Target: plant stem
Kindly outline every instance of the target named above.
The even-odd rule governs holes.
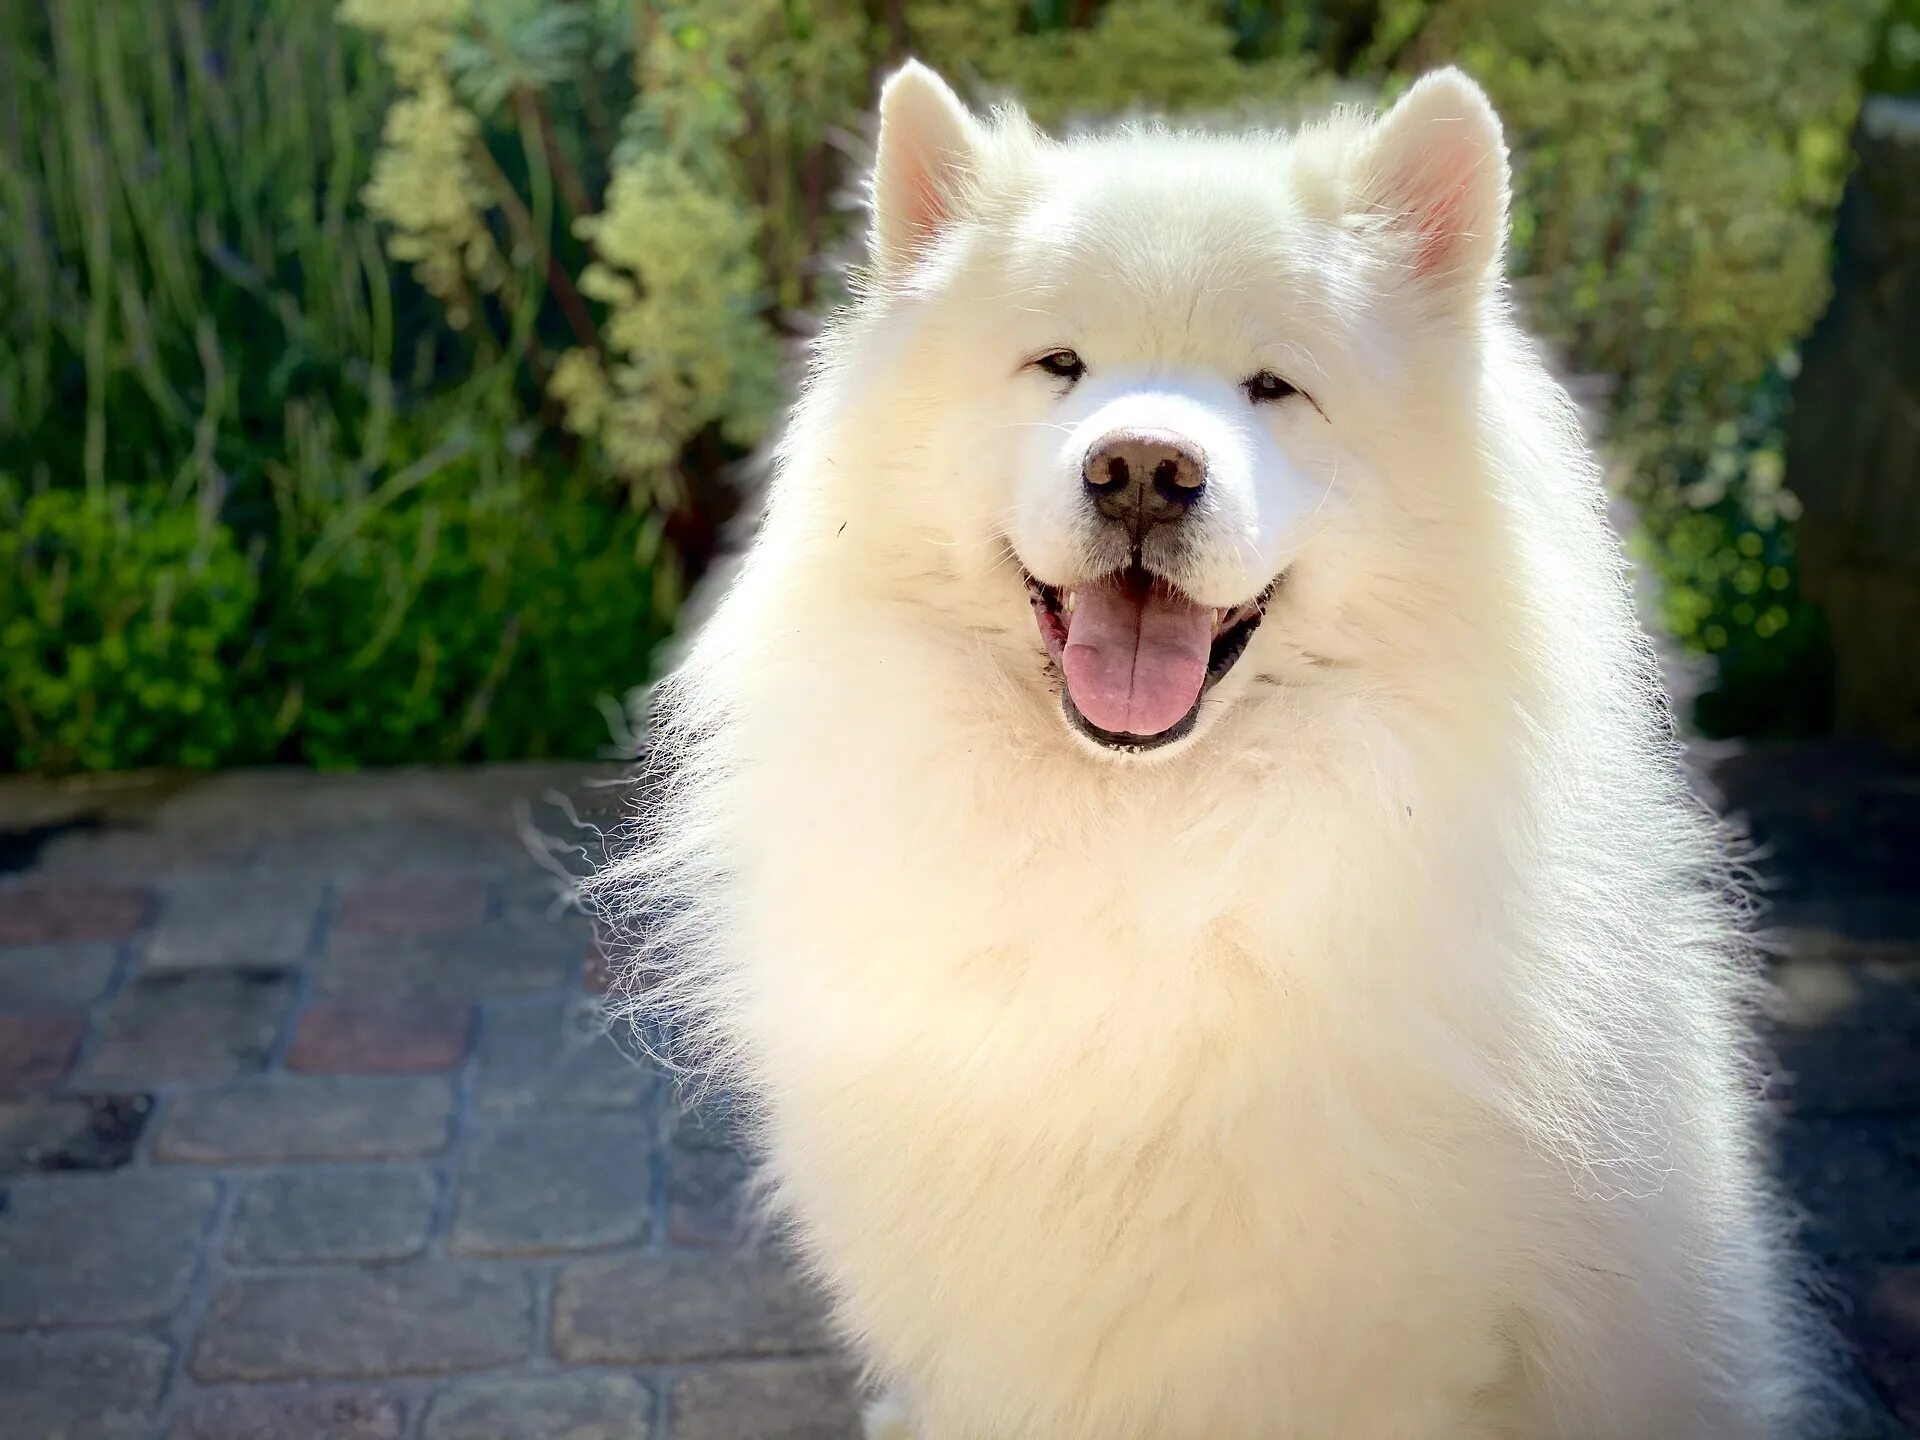
[[[544,257],[547,284],[578,342],[596,354],[602,353],[602,344],[592,315],[571,279],[543,237],[537,234],[532,216],[485,144],[476,142],[475,160],[486,172],[494,193],[517,243],[535,250]]]
[[[541,97],[528,86],[517,86],[513,92],[513,104],[523,120],[530,120],[539,137],[545,155],[561,197],[576,220],[591,216],[598,211],[575,165],[563,146]]]

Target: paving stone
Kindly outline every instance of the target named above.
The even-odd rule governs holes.
[[[166,1431],[166,1440],[401,1440],[405,1433],[405,1406],[399,1397],[362,1387],[302,1389],[291,1393],[262,1393],[251,1389],[205,1393],[191,1401]]]
[[[143,954],[148,970],[228,966],[269,966],[295,963],[305,955],[317,923],[324,890],[316,877],[250,871],[198,873],[172,881],[164,894],[160,917]]]
[[[666,977],[657,960],[631,963],[610,956],[598,941],[590,944],[581,972],[581,988],[590,994],[603,997],[609,1006],[618,1008],[655,991]]]
[[[448,1001],[422,1000],[390,1006],[376,1007],[318,1002],[300,1016],[285,1062],[291,1071],[321,1074],[400,1074],[433,1072],[458,1067],[467,1055],[473,1027],[473,1007]]]
[[[1769,977],[1777,992],[1768,1008],[1786,1025],[1841,1025],[1868,1028],[1920,1029],[1920,944],[1859,942],[1826,931],[1772,931],[1765,939],[1770,958]]]
[[[41,1172],[110,1170],[128,1163],[152,1112],[152,1098],[144,1094],[42,1097],[0,1103],[0,1177]]]
[[[729,1108],[722,1097],[710,1097],[698,1106],[682,1106],[676,1110],[666,1151],[668,1206],[667,1224],[669,1240],[676,1245],[713,1246],[743,1246],[757,1242],[750,1229],[750,1167],[737,1147]]]
[[[580,877],[573,875],[562,876],[543,869],[526,870],[523,866],[506,879],[502,886],[501,912],[509,918],[561,928],[583,940],[589,939],[593,932],[592,921],[579,900],[578,887]]]
[[[387,1261],[412,1257],[425,1247],[439,1188],[433,1173],[413,1166],[372,1169],[320,1170],[276,1174],[249,1181],[241,1193],[227,1250],[229,1259],[238,1264],[263,1265],[327,1261]]]
[[[100,1021],[96,1041],[75,1075],[75,1084],[102,1087],[143,1084],[157,1081],[231,1079],[264,1067],[294,996],[294,978],[281,971],[246,968],[203,973],[167,973],[138,976],[113,998]]]
[[[609,996],[616,1000],[646,994],[656,989],[665,976],[659,961],[654,958],[643,958],[629,952],[629,947],[607,936],[596,926],[590,925],[586,953],[580,976],[581,987],[591,994]]]
[[[593,995],[608,995],[614,988],[616,983],[613,968],[613,961],[604,943],[596,938],[590,942],[581,967],[580,982],[583,989]]]
[[[108,987],[118,963],[120,948],[117,942],[104,941],[0,948],[0,1008],[36,1011],[60,1011],[78,1009],[98,998]]]
[[[65,1074],[85,1031],[85,1020],[72,1014],[22,1017],[0,1016],[0,1094],[29,1092],[49,1088]]]
[[[76,881],[59,883],[39,882],[0,887],[0,946],[32,946],[121,939],[136,933],[151,917],[153,902],[150,892],[134,887]]]
[[[1769,1078],[1767,1095],[1796,1114],[1823,1115],[1920,1114],[1920,1031],[1910,1035],[1885,1029],[1822,1028],[1812,1030],[1774,1033],[1769,1043],[1777,1068]]]
[[[856,1440],[861,1433],[857,1387],[851,1367],[838,1361],[818,1360],[716,1365],[693,1370],[674,1383],[670,1399],[672,1440]]]
[[[263,870],[340,876],[379,875],[418,867],[423,856],[432,856],[437,869],[494,872],[526,861],[526,851],[518,838],[503,828],[466,824],[437,817],[380,819],[370,813],[364,818],[324,824],[303,824],[286,832],[257,837],[246,859]]]
[[[562,1271],[555,1291],[552,1342],[557,1355],[567,1363],[647,1364],[802,1354],[830,1349],[831,1341],[818,1300],[776,1257],[759,1254],[715,1255],[691,1252],[637,1255],[577,1262]]]
[[[1809,896],[1784,893],[1769,895],[1763,920],[1769,927],[1828,930],[1868,944],[1913,944],[1920,941],[1920,897],[1910,893],[1856,893]],[[1911,888],[1911,879],[1903,883]]]
[[[486,1007],[477,1051],[477,1099],[488,1110],[572,1108],[635,1111],[652,1106],[664,1090],[657,1067],[627,1051],[609,1032],[597,1002],[577,997]]]
[[[24,1440],[139,1440],[160,1401],[171,1355],[163,1342],[143,1334],[85,1333],[0,1336],[0,1401],[5,1413],[0,1432]]]
[[[742,1156],[730,1151],[668,1151],[668,1195],[667,1232],[671,1244],[687,1246],[743,1246],[751,1244],[749,1196],[750,1171]]]
[[[715,1091],[701,1094],[696,1102],[683,1098],[677,1101],[672,1116],[670,1142],[676,1149],[688,1152],[735,1152],[738,1147],[738,1124],[733,1103],[725,1093]]]
[[[578,939],[555,927],[502,922],[462,931],[401,935],[332,933],[314,972],[320,997],[364,1003],[389,1003],[426,998],[462,1000],[558,988],[570,982],[579,957]]]
[[[1920,1117],[1794,1118],[1782,1126],[1779,1137],[1779,1170],[1789,1196],[1807,1215],[1803,1242],[1819,1259],[1833,1265],[1854,1266],[1872,1262],[1920,1259],[1920,1139]]]
[[[308,1378],[364,1378],[492,1367],[528,1357],[533,1346],[533,1296],[527,1276],[513,1269],[430,1263],[397,1267],[334,1270],[228,1281],[216,1294],[192,1356],[192,1373],[203,1382]]]
[[[1848,1288],[1853,1304],[1841,1311],[1840,1324],[1860,1352],[1862,1364],[1877,1391],[1902,1422],[1920,1432],[1920,1265],[1882,1266],[1860,1275]]]
[[[447,1079],[437,1078],[326,1078],[268,1079],[240,1086],[183,1095],[167,1103],[156,1142],[155,1157],[167,1162],[210,1163],[315,1159],[365,1159],[406,1158],[432,1153],[447,1144],[454,1096]]]
[[[182,1297],[219,1197],[217,1185],[208,1178],[137,1170],[97,1176],[73,1175],[16,1182],[7,1190],[8,1204],[0,1219],[0,1328],[152,1320],[168,1313]]]
[[[354,881],[343,890],[334,921],[335,931],[380,934],[411,934],[473,929],[487,921],[492,903],[492,887],[482,878],[429,873],[380,876]]]
[[[1768,1084],[1768,1096],[1799,1114],[1859,1115],[1920,1112],[1920,948],[1857,945],[1819,932],[1800,932],[1785,940],[1793,955],[1771,966],[1769,977],[1775,986],[1772,1020],[1762,1035],[1777,1064]]]
[[[1835,1421],[1830,1440],[1913,1440],[1917,1429],[1900,1422],[1867,1381],[1861,1379],[1859,1393],[1847,1396],[1845,1403],[1849,1408]],[[1829,1440],[1824,1434],[1820,1440]]]
[[[1841,911],[1847,923],[1833,927],[1868,938],[1879,933],[1860,922],[1875,913],[1875,900],[1907,900],[1913,917],[1920,918],[1920,895],[1913,890],[1913,856],[1920,851],[1920,808],[1913,764],[1886,749],[1849,742],[1824,742],[1787,747],[1756,742],[1726,756],[1714,766],[1713,778],[1731,810],[1746,812],[1752,838],[1764,857],[1774,913],[1784,912],[1792,901],[1818,899]]]
[[[422,1440],[648,1440],[653,1433],[653,1396],[646,1386],[628,1376],[584,1371],[527,1379],[480,1379],[457,1382],[431,1400],[422,1431]]]
[[[165,877],[219,869],[332,876],[375,875],[401,870],[478,868],[496,872],[528,865],[523,829],[530,824],[549,834],[565,834],[569,817],[544,797],[552,791],[573,797],[591,771],[577,764],[508,764],[346,774],[283,770],[111,777],[85,796],[58,793],[63,783],[0,776],[0,815],[37,821],[54,832],[38,850],[37,868],[43,872]],[[591,816],[612,792],[581,794],[571,801]],[[90,830],[58,823],[76,818],[92,823]],[[615,768],[602,765],[596,773],[611,779]]]
[[[456,1251],[479,1255],[532,1254],[601,1248],[644,1240],[649,1227],[652,1129],[650,1117],[584,1113],[551,1113],[489,1122],[479,1133],[463,1161],[451,1244]]]

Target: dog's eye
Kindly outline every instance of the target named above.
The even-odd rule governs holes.
[[[1245,380],[1242,386],[1250,401],[1256,403],[1266,403],[1279,401],[1299,392],[1294,385],[1268,371],[1263,370]]]
[[[1078,381],[1086,372],[1087,367],[1074,350],[1063,348],[1042,355],[1030,363],[1050,375],[1067,380],[1070,384]]]

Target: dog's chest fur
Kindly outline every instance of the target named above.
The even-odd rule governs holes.
[[[1268,815],[1265,835],[1250,834],[1225,788],[1205,807],[1164,797],[1157,830],[1027,822],[1038,844],[1006,846],[1005,831],[965,834],[984,813],[951,791],[952,777],[919,781],[921,802],[889,809],[923,821],[917,830],[876,834],[855,790],[829,818],[814,810],[806,844],[757,889],[749,943],[748,1050],[768,1069],[766,1142],[781,1201],[869,1349],[934,1389],[915,1404],[937,1424],[948,1385],[977,1426],[981,1393],[1002,1394],[1007,1435],[1255,1437],[1292,1411],[1336,1415],[1357,1435],[1434,1422],[1403,1413],[1407,1395],[1451,1395],[1463,1408],[1508,1365],[1493,1237],[1513,1232],[1501,1199],[1473,1193],[1473,1174],[1517,1169],[1511,1146],[1423,1027],[1447,1026],[1427,1005],[1433,979],[1379,947],[1429,945],[1444,964],[1445,935],[1400,933],[1350,908],[1363,894],[1328,878],[1359,864],[1378,872],[1395,846],[1350,851],[1377,815],[1332,823],[1323,804],[1311,826],[1317,849]],[[1302,857],[1283,873],[1264,858],[1275,848]]]

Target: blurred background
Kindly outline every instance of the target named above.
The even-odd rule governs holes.
[[[1708,734],[1813,734],[1837,723],[1916,739],[1920,709],[1910,657],[1853,636],[1866,590],[1889,608],[1880,641],[1920,624],[1912,583],[1920,526],[1913,477],[1913,179],[1904,106],[1882,101],[1860,127],[1862,97],[1910,94],[1920,73],[1920,9],[1899,0],[962,0],[939,4],[798,0],[666,4],[613,0],[214,0],[153,6],[13,3],[0,42],[0,764],[45,772],[288,762],[324,767],[596,754],[610,739],[603,703],[637,684],[739,498],[738,465],[781,413],[798,345],[837,298],[863,222],[858,191],[876,75],[911,51],[982,99],[1015,94],[1049,125],[1137,110],[1265,121],[1387,94],[1438,61],[1463,63],[1495,96],[1520,158],[1511,269],[1531,325],[1550,342],[1603,439],[1649,583],[1648,618],[1697,666],[1695,719]],[[1811,344],[1838,268],[1843,302]],[[1792,445],[1796,398],[1810,443]]]
[[[99,1436],[558,1437],[846,1435],[846,1380],[800,1291],[735,1229],[740,1171],[722,1118],[685,1116],[593,1026],[604,967],[560,895],[578,820],[612,812],[603,759],[631,750],[627,710],[693,586],[750,511],[757,451],[789,398],[797,361],[859,252],[877,78],[913,53],[981,104],[1011,95],[1050,127],[1152,111],[1224,124],[1287,122],[1341,100],[1373,105],[1437,62],[1463,64],[1494,96],[1518,158],[1511,266],[1517,300],[1587,412],[1708,792],[1755,835],[1781,989],[1783,1166],[1889,1434],[1920,1424],[1920,583],[1920,0],[155,0],[147,5],[0,0],[0,773],[0,973],[0,1382],[32,1440]]]

